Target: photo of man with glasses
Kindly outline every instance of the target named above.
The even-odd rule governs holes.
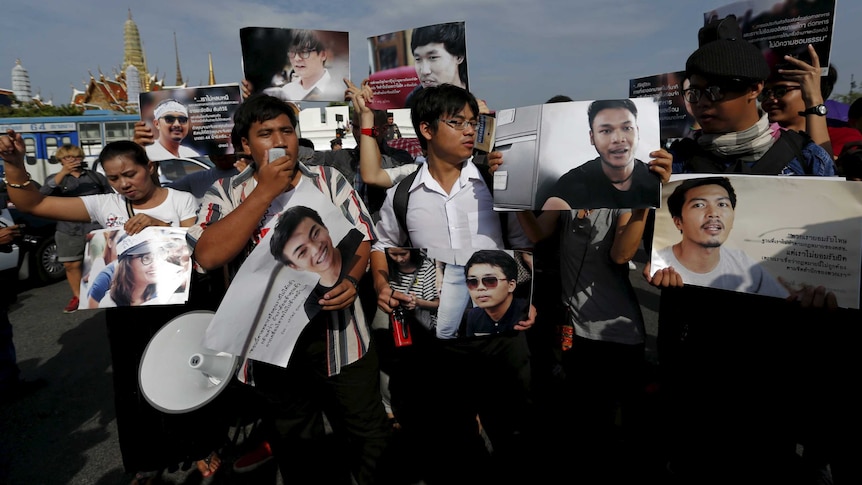
[[[110,193],[111,189],[105,176],[95,171],[87,170],[83,150],[75,145],[67,144],[60,147],[54,156],[60,163],[60,171],[48,176],[40,190],[41,194],[69,197],[97,194]],[[90,231],[102,227],[97,223],[57,221],[55,236],[58,259],[65,268],[67,281],[72,291],[72,297],[63,311],[68,314],[74,312],[79,308],[80,286],[82,275],[82,266],[87,235]]]
[[[157,161],[175,158],[185,158],[201,156],[198,152],[191,148],[180,144],[189,133],[190,129],[189,113],[187,107],[174,99],[165,99],[158,104],[153,111],[153,126],[158,135],[156,142],[145,147],[150,160]]]

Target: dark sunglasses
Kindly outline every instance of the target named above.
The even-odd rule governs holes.
[[[482,285],[488,289],[495,289],[498,285],[499,281],[507,281],[509,278],[499,278],[492,276],[483,276],[481,280]],[[480,279],[478,278],[466,278],[466,284],[469,289],[474,289],[478,288]]]
[[[758,96],[758,100],[762,103],[773,97],[777,100],[782,98],[789,92],[795,90],[801,90],[801,86],[778,85],[772,88],[764,88]]]
[[[168,124],[172,124],[177,121],[181,124],[186,124],[189,120],[189,118],[185,116],[180,116],[167,115],[163,116],[163,118]]]

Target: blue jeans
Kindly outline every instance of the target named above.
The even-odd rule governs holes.
[[[466,286],[464,266],[446,263],[440,295],[440,302],[438,310],[436,333],[438,338],[445,339],[457,338],[459,328],[464,317],[464,312],[470,301],[470,296]]]

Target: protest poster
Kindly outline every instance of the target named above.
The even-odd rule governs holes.
[[[856,183],[837,178],[699,174],[673,177],[672,181],[663,187],[662,208],[656,211],[655,228],[652,244],[651,272],[672,266],[682,277],[682,283],[782,298],[804,286],[822,286],[836,295],[839,306],[859,309],[860,270],[862,243],[862,196]]]
[[[140,94],[140,110],[141,118],[151,129],[155,138],[154,143],[146,147],[148,157],[155,162],[175,158],[185,158],[235,153],[230,141],[230,135],[233,125],[233,115],[242,100],[238,84],[225,84],[223,85],[176,88],[152,91]]]
[[[268,213],[272,215],[262,230],[262,239],[244,262],[233,279],[207,330],[204,343],[209,348],[285,367],[302,330],[321,309],[318,302],[329,288],[341,281],[344,264],[363,241],[364,235],[352,226],[330,199],[310,183],[301,183],[296,188],[277,197],[270,206]]]
[[[660,199],[660,178],[648,169],[649,153],[660,148],[658,103],[649,97],[627,99],[562,102],[501,110],[496,115],[496,150],[503,153],[504,164],[494,173],[494,209],[527,210],[531,209],[564,210],[575,208],[641,208],[658,206]]]
[[[684,70],[633,79],[629,80],[629,94],[630,98],[646,97],[654,99],[658,104],[661,145],[666,148],[675,140],[688,136],[692,133],[695,120],[690,107],[684,98],[683,91],[687,86]]]
[[[185,240],[187,228],[169,227],[148,227],[139,233],[130,236],[122,229],[101,229],[92,231],[87,235],[82,272],[79,309],[88,309],[130,306],[157,305],[179,305],[188,301],[192,267],[191,250]]]
[[[424,88],[446,83],[469,89],[468,82],[466,48],[465,21],[431,25],[369,37],[368,42],[371,60],[369,84],[375,97],[369,105],[372,109],[383,110],[399,108],[410,108],[415,95]]]
[[[289,28],[245,27],[240,30],[243,72],[252,93],[263,92],[289,102],[312,101],[344,101],[345,84],[342,79],[350,77],[349,54],[349,37],[348,32]]]
[[[783,56],[788,55],[799,58],[811,63],[807,50],[809,43],[813,46],[818,56],[823,76],[828,73],[835,18],[836,0],[812,0],[801,2],[794,0],[744,0],[722,6],[704,13],[704,25],[715,19],[720,19],[732,14],[736,16],[744,38],[762,51],[771,69],[787,64]]]

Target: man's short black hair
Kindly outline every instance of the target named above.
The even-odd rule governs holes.
[[[616,109],[621,108],[630,111],[636,120],[638,114],[636,105],[629,99],[617,99],[615,100],[598,100],[591,103],[588,109],[588,120],[591,131],[592,129],[594,120],[598,113],[606,109]]]
[[[427,149],[427,141],[421,134],[420,127],[423,122],[427,123],[432,132],[436,132],[438,125],[438,120],[442,117],[455,115],[463,110],[468,105],[476,117],[480,114],[476,99],[470,92],[463,88],[448,84],[443,84],[422,89],[416,94],[411,112],[411,120],[422,149]]]
[[[459,66],[459,77],[464,86],[468,86],[466,52],[465,27],[463,22],[454,22],[450,23],[438,24],[413,29],[411,40],[411,53],[415,53],[416,48],[434,43],[442,43],[449,55],[462,57],[463,61]]]
[[[304,206],[294,206],[287,209],[280,215],[270,240],[270,250],[273,257],[283,264],[288,266],[292,264],[290,260],[283,254],[284,247],[302,221],[309,218],[321,226],[326,227],[317,211],[311,208]]]
[[[737,201],[737,197],[728,177],[707,177],[703,178],[686,179],[678,186],[675,189],[668,199],[667,205],[672,217],[682,217],[682,208],[685,202],[686,194],[689,190],[698,187],[708,185],[718,185],[725,189],[729,196],[732,208],[735,209]]]
[[[253,123],[260,123],[274,119],[283,114],[288,116],[294,128],[298,128],[298,122],[297,117],[292,105],[275,97],[264,94],[254,94],[241,103],[234,115],[234,127],[238,136],[240,141],[244,138],[248,139],[249,131]]]
[[[487,264],[492,266],[499,267],[507,279],[517,282],[518,270],[516,260],[503,250],[480,250],[473,253],[465,265],[465,276],[473,265],[482,264]]]
[[[313,150],[315,149],[315,146],[312,140],[305,138],[300,137],[299,139],[298,137],[298,142],[299,146],[303,146],[309,148]]]
[[[565,95],[555,95],[546,101],[546,104],[565,102],[570,102],[574,100],[570,97]]]

